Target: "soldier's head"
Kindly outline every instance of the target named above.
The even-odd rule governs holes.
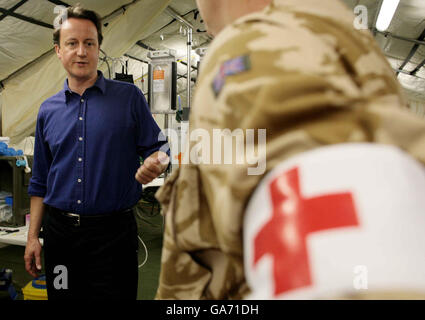
[[[81,80],[85,80],[93,78],[97,76],[97,68],[100,46],[102,42],[103,38],[101,30],[101,20],[98,14],[93,11],[87,10],[78,5],[75,7],[70,7],[63,11],[59,16],[59,20],[55,21],[57,25],[53,37],[56,54],[61,61],[69,77],[77,78]]]
[[[214,36],[218,34],[224,27],[233,22],[238,18],[256,11],[260,11],[272,2],[272,0],[201,0],[197,0],[198,7],[206,25],[208,33]]]

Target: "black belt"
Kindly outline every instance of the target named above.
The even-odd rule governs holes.
[[[96,224],[110,222],[108,221],[113,221],[117,218],[121,218],[129,214],[134,213],[132,208],[117,212],[109,213],[98,215],[81,215],[70,212],[68,212],[52,207],[51,206],[49,212],[53,213],[56,216],[62,218],[66,222],[73,226],[78,227],[82,225],[80,224],[87,225]]]

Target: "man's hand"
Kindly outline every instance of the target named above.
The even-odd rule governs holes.
[[[146,184],[150,182],[156,178],[165,171],[168,166],[170,160],[167,154],[161,151],[157,151],[146,159],[143,164],[138,170],[135,176],[136,180],[142,184]]]
[[[38,238],[30,238],[32,239],[28,239],[25,251],[24,259],[25,261],[25,268],[28,273],[33,277],[37,277],[39,272],[41,272],[41,252],[42,248],[40,242]]]

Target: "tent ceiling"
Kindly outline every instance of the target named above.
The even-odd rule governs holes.
[[[6,78],[21,68],[50,50],[52,46],[52,29],[48,27],[52,22],[55,16],[54,9],[55,5],[63,3],[73,5],[79,2],[83,5],[96,11],[103,17],[107,16],[122,6],[132,3],[132,0],[27,0],[0,0],[0,21],[0,81]],[[375,38],[388,58],[392,66],[396,71],[402,69],[398,75],[400,81],[410,94],[419,99],[425,100],[425,70],[423,66],[425,62],[425,0],[401,0],[395,16],[386,34],[375,32]],[[181,24],[164,10],[150,26],[145,35],[140,41],[145,45],[155,49],[163,49],[172,48],[178,50],[178,58],[183,58],[185,51],[185,36],[179,33]],[[198,29],[204,29],[201,19],[197,13],[195,0],[172,0],[169,5]],[[365,5],[368,9],[368,24],[372,31],[382,0],[341,0],[352,8],[358,5]],[[134,45],[126,54],[145,60],[148,50],[141,47],[139,43]],[[198,33],[194,32],[194,48],[206,45],[210,40],[205,33]],[[25,21],[7,13],[31,18],[31,21]],[[399,38],[400,37],[419,41],[416,43]],[[39,22],[44,25],[37,24],[33,21]]]
[[[151,28],[152,34],[148,37],[141,40],[139,44],[135,44],[127,53],[131,55],[145,60],[149,49],[143,48],[143,45],[156,50],[162,50],[173,49],[177,51],[177,59],[186,59],[187,47],[186,48],[187,38],[184,34],[180,32],[180,27],[183,27],[181,31],[184,32],[184,27],[183,23],[176,21],[169,14],[164,12],[157,20],[162,20],[164,24],[155,26],[155,28]],[[175,0],[171,2],[170,7],[174,8],[184,18],[195,27],[193,34],[193,50],[208,43],[210,39],[205,32],[197,32],[197,30],[204,31],[204,26],[201,21],[201,17],[197,13],[195,0],[187,1],[185,7],[176,7],[177,3],[181,0]]]
[[[395,15],[388,29],[385,33],[375,32],[375,38],[387,57],[392,67],[398,74],[398,79],[407,92],[410,97],[421,100],[425,100],[425,70],[423,66],[425,62],[425,0],[401,0]],[[373,30],[374,24],[378,14],[382,1],[372,0],[343,0],[349,7],[353,8],[358,5],[365,5],[368,9],[368,23],[369,29]],[[407,39],[416,40],[416,42],[405,40]]]
[[[0,12],[0,81],[5,79],[16,71],[52,49],[52,35],[53,31],[52,27],[55,16],[54,9],[57,4],[75,5],[76,3],[80,3],[85,7],[95,10],[102,17],[106,17],[123,6],[139,1],[125,0],[66,0],[62,1],[52,0],[0,0],[0,8],[8,10],[14,9],[11,16],[8,12]],[[192,8],[195,1],[186,0],[173,1],[182,8],[188,7]],[[164,22],[159,21],[155,21],[152,32],[164,26]],[[173,20],[171,17],[167,16],[167,23]],[[30,18],[32,21],[22,20],[22,17]]]

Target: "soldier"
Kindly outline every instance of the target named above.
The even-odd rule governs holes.
[[[413,227],[424,209],[417,192],[400,194],[396,187],[405,185],[408,177],[423,193],[423,165],[425,161],[425,122],[409,112],[402,90],[385,58],[368,31],[355,30],[353,26],[354,16],[339,0],[249,0],[198,0],[198,5],[210,33],[216,37],[203,61],[190,120],[190,133],[201,128],[213,136],[216,129],[242,130],[266,128],[266,153],[258,159],[266,161],[266,171],[260,174],[247,174],[254,165],[246,158],[243,164],[221,165],[205,161],[191,161],[173,173],[157,196],[162,205],[166,220],[161,272],[157,299],[239,299],[248,297],[265,298],[279,298],[319,286],[314,272],[321,266],[330,272],[331,257],[338,257],[331,247],[306,247],[306,237],[313,233],[331,238],[332,234],[347,236],[350,232],[380,231],[380,222],[368,223],[372,213],[391,199],[398,203],[387,216],[381,212],[383,221],[400,215],[406,203],[412,218],[406,222],[406,228]],[[369,241],[375,241],[373,248],[383,252],[368,250],[369,255],[352,258],[349,274],[358,265],[378,271],[392,254],[381,247],[377,232]],[[419,249],[424,243],[424,238],[407,232],[397,233],[401,238],[393,259],[402,251],[409,252],[422,267],[425,263]],[[398,288],[414,283],[421,288],[425,287],[423,276],[414,271],[415,266],[403,260],[401,266],[412,279],[393,283]],[[333,291],[319,290],[303,297],[331,296],[351,288],[329,286]],[[389,289],[382,285],[392,277],[390,272],[386,278],[368,282],[376,288]],[[350,284],[357,283],[344,270],[342,278]],[[190,147],[185,156],[200,146],[196,141],[190,141]],[[405,250],[416,236],[417,242],[412,251]],[[356,192],[369,186],[375,187],[367,194]],[[340,241],[348,246],[348,239],[334,238],[334,245]],[[382,179],[391,175],[392,189]],[[382,167],[382,171],[375,182],[372,174]],[[379,161],[379,169],[370,170],[373,161]],[[316,213],[316,219],[305,217]],[[256,151],[263,150],[258,142]]]

